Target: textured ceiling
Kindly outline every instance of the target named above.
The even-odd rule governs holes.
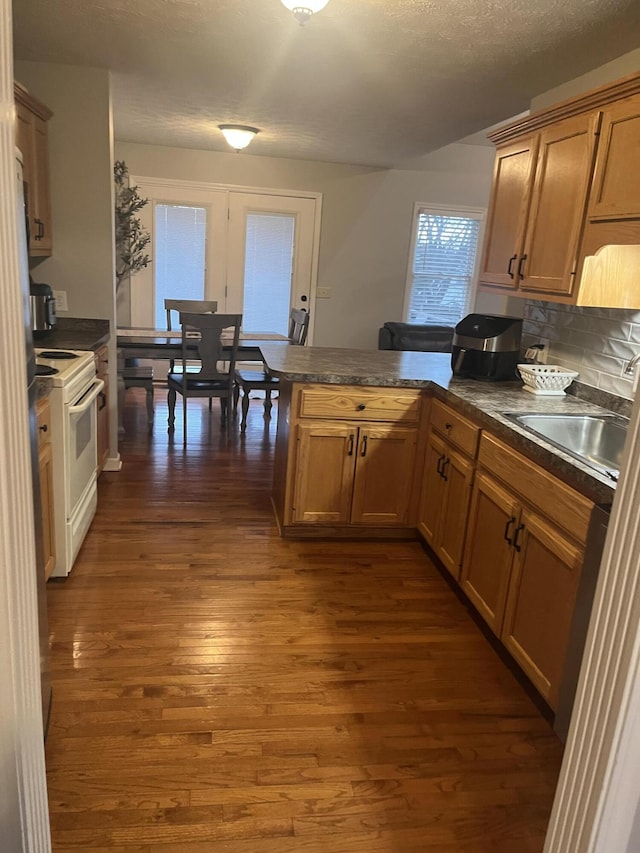
[[[118,140],[222,151],[229,150],[216,128],[219,123],[244,123],[262,128],[244,156],[252,154],[379,166],[399,165],[527,109],[531,97],[640,46],[640,3],[636,0],[333,0],[302,28],[278,0],[14,0],[15,57],[26,60],[103,67],[112,70],[115,133]]]

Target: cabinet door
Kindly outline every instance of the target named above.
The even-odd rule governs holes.
[[[45,579],[49,578],[55,565],[55,534],[53,508],[53,483],[52,450],[50,442],[45,442],[39,452],[39,470],[42,523]]]
[[[518,285],[516,273],[522,250],[533,181],[538,142],[537,136],[533,135],[497,149],[492,191],[487,223],[487,231],[482,263],[482,271],[479,277],[479,282],[516,290]]]
[[[53,244],[52,237],[52,223],[50,202],[48,158],[48,138],[47,124],[39,116],[34,116],[33,133],[33,150],[34,154],[33,173],[35,184],[35,199],[34,222],[36,229],[36,233],[32,235],[32,241],[38,254],[51,254]]]
[[[369,525],[390,524],[402,525],[407,522],[414,470],[417,429],[377,425],[364,425],[360,427],[351,519],[352,523]]]
[[[448,449],[442,467],[444,490],[444,497],[437,552],[443,564],[458,582],[459,581],[463,556],[463,551],[468,520],[474,469],[474,465],[463,456]]]
[[[533,192],[523,254],[518,266],[521,275],[520,290],[571,296],[574,288],[579,246],[585,222],[587,201],[592,175],[600,113],[572,117],[544,129],[540,135],[540,145]]]
[[[340,524],[347,524],[350,519],[352,492],[358,432],[358,427],[347,423],[314,422],[297,426],[297,448],[295,465],[294,496],[292,515],[293,522]]]
[[[516,553],[506,609],[502,637],[505,646],[552,708],[556,706],[562,676],[583,556],[583,550],[571,542],[556,528],[537,514],[524,509],[516,544]]]
[[[513,534],[519,522],[520,506],[514,497],[502,488],[484,473],[478,473],[474,484],[461,581],[462,589],[496,635],[500,637],[513,557]]]
[[[426,452],[418,520],[418,529],[436,552],[438,545],[438,535],[444,500],[444,490],[445,482],[440,473],[440,468],[446,457],[444,441],[432,431],[429,436]]]
[[[590,219],[613,219],[640,218],[640,95],[624,100],[605,109],[603,113],[589,213]]]

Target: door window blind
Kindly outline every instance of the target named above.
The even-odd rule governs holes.
[[[243,328],[248,330],[288,334],[293,263],[295,216],[288,214],[274,214],[248,213],[246,221],[245,271],[244,282]]]
[[[418,210],[413,259],[410,276],[410,296],[407,322],[420,324],[425,323],[454,325],[467,313],[472,289],[481,221],[480,215],[445,215],[423,210]]]
[[[166,328],[166,313],[164,307],[164,298],[204,300],[205,279],[206,219],[206,209],[202,207],[164,204],[157,203],[155,207],[155,310],[154,314],[155,328]]]

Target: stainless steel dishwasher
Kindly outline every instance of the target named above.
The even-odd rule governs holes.
[[[610,515],[611,505],[595,505],[590,521],[585,550],[585,558],[577,594],[567,650],[566,661],[559,696],[558,706],[554,722],[554,729],[562,741],[566,742],[573,708],[587,634]]]

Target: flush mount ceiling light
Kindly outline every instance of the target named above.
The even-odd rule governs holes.
[[[302,25],[315,13],[327,6],[328,0],[281,0],[284,6],[293,12],[294,15],[301,25]]]
[[[259,129],[253,127],[240,125],[225,124],[219,126],[219,130],[221,131],[229,145],[238,152],[248,146],[255,136],[259,133]]]

